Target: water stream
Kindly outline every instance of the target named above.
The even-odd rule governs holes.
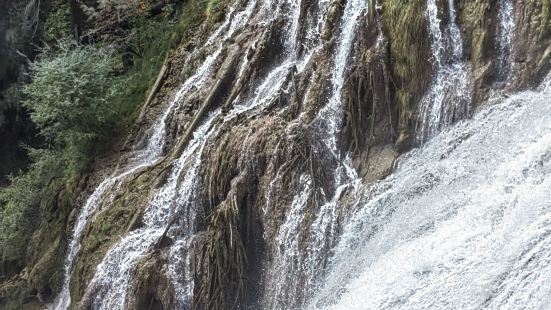
[[[551,229],[551,195],[548,189],[551,185],[551,90],[548,85],[537,92],[529,91],[517,94],[481,111],[471,120],[462,122],[436,136],[421,149],[417,149],[401,158],[395,172],[387,179],[366,190],[355,214],[349,218],[335,251],[330,274],[324,281],[325,288],[311,301],[310,309],[544,309],[549,305],[551,289],[546,284],[551,276],[550,259]]]
[[[187,201],[193,201],[193,181],[197,176],[198,167],[201,162],[200,154],[209,136],[216,130],[210,130],[214,119],[220,113],[219,111],[210,115],[202,126],[198,128],[188,146],[179,159],[175,162],[170,175],[165,185],[158,190],[145,212],[144,217],[144,227],[133,231],[123,238],[109,250],[102,262],[98,267],[89,287],[93,291],[91,305],[95,309],[115,310],[115,309],[127,309],[126,298],[129,284],[132,279],[131,273],[139,260],[145,257],[161,236],[171,219],[171,215],[178,207],[185,205],[187,219],[190,227],[185,227],[185,231],[192,232],[195,212],[192,205],[187,205]],[[189,295],[182,297],[182,303],[189,303]],[[185,171],[184,177],[180,175]]]
[[[317,279],[323,274],[323,262],[328,254],[327,250],[337,236],[335,230],[338,213],[336,206],[336,201],[342,192],[357,176],[348,159],[341,162],[338,147],[338,135],[342,121],[342,102],[341,93],[344,82],[346,69],[349,64],[359,18],[365,17],[367,6],[366,2],[362,0],[353,0],[346,3],[339,27],[339,37],[334,54],[333,65],[331,73],[331,96],[326,104],[319,112],[315,121],[324,131],[323,135],[324,149],[319,151],[336,158],[338,166],[333,176],[336,189],[334,196],[321,205],[311,228],[306,231],[302,229],[310,211],[306,209],[308,201],[312,196],[311,176],[305,175],[301,176],[298,188],[286,216],[285,220],[279,229],[275,241],[276,245],[270,268],[267,272],[266,296],[263,307],[267,309],[278,309],[299,307],[315,289]],[[304,282],[296,285],[287,285],[302,277]],[[300,247],[306,238],[307,248]],[[320,14],[318,18],[323,21],[324,14]]]
[[[454,122],[464,118],[469,115],[470,95],[470,79],[469,69],[463,60],[463,45],[460,31],[456,20],[457,18],[453,0],[448,0],[448,24],[443,26],[439,16],[440,12],[436,0],[428,0],[426,16],[428,21],[431,40],[432,61],[435,72],[431,86],[419,105],[419,114],[417,128],[417,143],[423,144],[440,131]]]
[[[498,42],[499,46],[498,65],[498,73],[501,80],[507,81],[511,73],[511,61],[513,46],[513,39],[515,27],[514,20],[514,7],[513,0],[501,0],[499,4],[498,19],[499,20],[498,27]]]

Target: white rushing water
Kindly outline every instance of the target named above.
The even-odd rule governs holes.
[[[365,191],[364,198],[354,215],[348,220],[332,261],[332,272],[324,281],[325,288],[312,300],[311,309],[547,309],[551,301],[551,191],[551,89],[548,85],[538,92],[527,91],[510,97],[477,113],[472,120],[462,122],[436,136],[421,149],[416,149],[400,160],[395,172],[391,176]]]
[[[514,7],[513,0],[502,0],[499,2],[498,21],[499,19],[498,28],[498,42],[499,46],[498,65],[498,70],[499,78],[504,81],[508,80],[512,68],[511,67],[511,53],[513,49],[513,39],[515,27],[514,16]]]
[[[190,226],[185,228],[186,231],[193,231],[194,216],[196,212],[185,203],[192,200],[194,192],[193,182],[196,178],[201,159],[198,155],[208,140],[209,134],[215,132],[211,130],[212,122],[219,113],[219,111],[210,115],[202,126],[198,128],[188,146],[179,159],[175,162],[171,173],[165,185],[159,189],[146,210],[144,216],[144,227],[132,231],[109,250],[102,262],[98,267],[89,287],[94,290],[91,305],[93,309],[101,309],[110,310],[127,308],[126,294],[132,277],[131,273],[137,262],[146,256],[162,235],[165,229],[169,224],[172,215],[176,208],[185,205]],[[184,176],[180,175],[185,171]],[[190,302],[186,300],[182,302]]]
[[[249,117],[255,114],[279,92],[286,76],[295,68],[300,72],[309,56],[299,61],[296,51],[298,33],[298,14],[292,9],[287,29],[287,55],[280,65],[273,68],[262,82],[258,83],[253,97],[240,103],[235,103],[233,109],[223,116],[222,124],[211,126],[210,122],[216,119],[215,115],[211,115],[204,125],[195,132],[193,140],[189,143],[181,157],[174,165],[171,175],[164,186],[157,193],[151,202],[144,215],[145,226],[130,233],[113,246],[99,265],[88,289],[91,299],[91,308],[96,309],[124,309],[128,306],[127,295],[132,278],[132,274],[138,263],[150,253],[155,244],[178,210],[182,212],[181,217],[185,218],[186,227],[173,227],[169,234],[175,241],[170,250],[169,271],[176,294],[176,307],[183,309],[190,306],[193,290],[193,280],[191,276],[189,250],[195,230],[194,219],[197,212],[194,209],[197,174],[203,149],[209,138],[216,135],[218,129],[239,115],[245,114]],[[219,44],[218,48],[207,60],[196,74],[186,82],[186,91],[193,86],[199,87],[211,73],[212,65],[223,49],[223,42],[228,39],[242,27],[246,26],[245,22],[253,13],[257,3],[251,0],[242,11],[232,6],[226,19],[206,44]],[[277,7],[279,11],[286,1],[262,3],[258,11],[269,13],[268,7]],[[178,97],[184,96],[186,92],[179,92]],[[239,77],[245,69],[241,67]],[[217,41],[216,36],[222,39]]]
[[[442,21],[439,17],[439,9],[436,0],[428,0],[426,16],[428,21],[431,40],[432,60],[435,72],[431,86],[419,104],[419,114],[417,128],[417,143],[423,144],[442,129],[463,118],[469,114],[470,94],[470,80],[469,69],[463,60],[463,45],[460,31],[456,21],[457,18],[453,0],[448,0],[448,14],[449,21],[442,32]]]
[[[333,198],[321,205],[310,230],[303,231],[304,222],[308,220],[309,211],[307,207],[308,202],[312,195],[312,176],[306,175],[301,176],[298,189],[290,206],[283,224],[278,229],[271,266],[267,272],[266,295],[263,309],[277,309],[299,307],[315,288],[315,281],[323,272],[323,263],[328,255],[327,251],[336,236],[336,221],[338,217],[336,202],[342,191],[349,186],[348,182],[358,179],[354,170],[348,164],[349,160],[345,161],[339,164],[333,176],[336,189]],[[340,162],[337,139],[342,121],[342,100],[341,95],[345,78],[345,71],[349,64],[358,22],[366,11],[367,3],[363,0],[353,0],[346,3],[339,27],[339,34],[333,64],[331,68],[331,95],[326,105],[320,110],[315,121],[323,130],[323,140],[325,147],[322,151],[333,157]],[[325,2],[316,16],[320,20],[310,24],[316,26],[322,24],[328,6]],[[303,282],[292,285],[287,284],[303,276]],[[301,248],[301,244],[306,239],[307,248]]]

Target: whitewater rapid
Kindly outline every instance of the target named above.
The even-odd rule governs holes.
[[[539,91],[526,91],[504,99],[496,99],[494,103],[477,113],[472,120],[464,121],[438,135],[422,148],[416,149],[399,159],[396,170],[392,175],[365,191],[355,213],[347,222],[332,259],[330,273],[324,281],[324,287],[311,301],[309,309],[547,309],[551,302],[551,175],[551,87],[547,86]]]

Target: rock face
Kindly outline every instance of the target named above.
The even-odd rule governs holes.
[[[420,102],[432,85],[436,69],[425,0],[258,1],[250,0],[225,2],[222,21],[207,20],[193,31],[170,56],[167,77],[139,124],[135,124],[124,149],[104,161],[83,181],[70,218],[58,198],[48,202],[64,211],[69,236],[87,199],[103,180],[122,175],[95,200],[80,238],[80,247],[68,277],[71,309],[218,309],[251,308],[287,309],[304,306],[327,265],[344,219],[355,209],[353,192],[357,186],[370,184],[391,174],[395,158],[415,146]],[[551,1],[513,1],[514,30],[510,55],[511,75],[500,78],[498,56],[500,6],[490,0],[462,1],[435,1],[442,34],[449,37],[450,6],[457,11],[456,21],[463,43],[462,62],[468,64],[470,111],[479,107],[495,89],[511,91],[535,87],[551,68]],[[50,271],[40,265],[63,256],[60,246],[26,269],[43,277]],[[137,155],[157,138],[159,154],[145,161]],[[55,302],[51,290],[45,302]],[[66,244],[64,233],[55,242]],[[32,286],[41,293],[46,289]]]

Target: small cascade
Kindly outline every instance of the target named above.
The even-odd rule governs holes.
[[[181,158],[175,163],[170,177],[167,182],[157,193],[149,205],[144,216],[145,227],[133,231],[112,247],[98,267],[92,281],[87,290],[87,297],[93,309],[124,309],[127,305],[127,295],[132,279],[132,273],[138,263],[148,255],[174,216],[185,219],[188,225],[177,224],[169,230],[168,235],[174,242],[170,249],[170,260],[168,268],[176,295],[176,301],[178,308],[184,309],[190,306],[194,286],[190,268],[189,248],[196,230],[192,224],[196,213],[193,209],[195,199],[197,172],[205,145],[222,128],[240,114],[251,117],[261,111],[265,104],[278,95],[285,80],[291,70],[296,70],[299,74],[313,53],[309,53],[299,59],[296,50],[298,43],[298,15],[294,9],[290,14],[285,30],[286,36],[286,56],[279,65],[274,67],[255,88],[254,95],[249,99],[238,97],[231,110],[223,115],[213,115],[195,132],[194,139],[189,143]],[[261,14],[271,12],[268,8],[283,12],[283,6],[295,7],[300,6],[292,1],[290,6],[286,1],[261,3],[258,8],[253,0],[241,11],[232,6],[226,19],[206,43],[219,44],[218,48],[201,67],[211,68],[214,61],[220,54],[225,40],[230,39],[233,33],[237,33],[240,27],[246,27],[245,21],[253,14]],[[190,80],[195,87],[201,84],[210,74],[210,69],[204,70],[200,69]],[[239,78],[243,73],[248,62],[244,61],[239,71]],[[216,39],[218,35],[222,40]]]
[[[551,185],[551,86],[544,84],[538,92],[528,91],[514,95],[477,113],[472,119],[445,130],[425,144],[423,148],[414,150],[401,158],[393,174],[369,188],[364,188],[357,211],[348,218],[331,263],[331,271],[323,281],[324,288],[312,299],[309,309],[545,309],[549,304],[550,287],[545,285],[551,278],[551,270],[548,263],[551,256],[550,244],[551,196],[548,189]]]
[[[342,193],[346,189],[358,179],[355,171],[351,166],[349,157],[341,162],[337,139],[343,117],[341,94],[345,77],[345,72],[350,60],[356,33],[356,27],[360,18],[365,15],[367,7],[366,1],[361,0],[353,0],[346,3],[339,28],[339,38],[336,48],[331,75],[331,95],[326,104],[319,112],[314,122],[322,131],[324,149],[320,151],[333,158],[338,165],[333,176],[336,189],[333,197],[320,206],[320,210],[314,215],[315,219],[309,231],[301,231],[307,219],[309,212],[306,205],[313,196],[311,175],[304,175],[300,176],[299,187],[295,194],[284,222],[279,230],[275,240],[276,247],[271,267],[268,271],[266,287],[267,297],[263,305],[265,309],[299,308],[315,289],[316,280],[323,274],[323,263],[328,255],[327,251],[337,237],[336,230],[338,215],[336,204]],[[292,286],[287,284],[302,276],[305,282]],[[320,21],[313,24],[321,24],[325,14],[319,14]],[[302,244],[306,238],[306,248],[302,248]],[[330,195],[322,192],[320,196]]]
[[[61,292],[53,306],[54,310],[65,310],[71,305],[70,290],[70,280],[75,261],[78,256],[80,249],[80,241],[83,230],[92,216],[105,198],[107,192],[123,182],[127,176],[129,176],[156,163],[161,157],[165,139],[167,120],[181,102],[185,95],[194,87],[203,84],[212,69],[214,63],[220,54],[221,49],[217,49],[213,54],[209,56],[195,74],[188,79],[180,88],[160,117],[153,125],[151,134],[144,149],[137,152],[123,168],[117,168],[115,172],[98,186],[86,201],[78,217],[68,249],[68,253],[65,261],[63,287]],[[242,23],[242,18],[238,20]]]
[[[137,171],[150,165],[152,162],[143,161],[144,162],[133,167],[121,173],[116,172],[110,177],[106,179],[101,183],[87,200],[79,215],[69,244],[67,256],[65,260],[64,271],[64,277],[62,290],[56,301],[56,302],[52,309],[59,310],[67,310],[71,303],[70,292],[70,281],[74,264],[81,247],[80,240],[84,229],[88,221],[98,206],[101,198],[103,197],[107,190],[113,187],[127,176]]]
[[[422,144],[446,127],[456,121],[464,118],[469,114],[470,94],[470,79],[468,67],[463,61],[463,45],[460,31],[456,21],[457,18],[453,0],[447,0],[449,22],[442,31],[442,21],[439,16],[439,10],[436,0],[428,0],[426,13],[432,45],[432,60],[435,72],[431,86],[419,104],[419,114],[417,128],[417,143]]]
[[[144,215],[144,227],[131,232],[110,249],[101,263],[97,268],[96,272],[89,286],[89,294],[91,294],[90,306],[94,309],[103,310],[128,309],[126,297],[132,277],[131,273],[137,262],[148,254],[161,237],[165,229],[169,224],[177,206],[186,206],[182,210],[186,211],[185,217],[189,227],[185,227],[183,231],[194,232],[194,217],[196,213],[192,205],[185,205],[189,201],[193,201],[194,187],[193,181],[197,176],[198,167],[201,162],[200,154],[209,136],[216,131],[211,129],[212,122],[220,112],[219,111],[210,115],[202,126],[198,128],[188,146],[181,156],[175,163],[169,178],[166,183],[156,194],[147,208]],[[185,295],[180,297],[183,304],[190,303],[191,296],[189,293],[190,289],[177,289],[179,293]]]
[[[80,244],[83,231],[91,217],[106,198],[106,193],[122,183],[129,176],[156,163],[162,157],[162,150],[165,142],[166,124],[169,116],[181,101],[183,96],[194,86],[202,84],[206,77],[206,72],[212,69],[212,66],[220,51],[218,51],[208,58],[198,72],[184,83],[161,116],[152,127],[152,132],[148,140],[146,147],[142,150],[138,150],[134,156],[130,158],[129,163],[122,168],[117,168],[113,175],[105,179],[94,191],[87,200],[82,209],[77,220],[68,249],[68,253],[65,261],[63,286],[62,291],[56,300],[53,310],[65,310],[71,305],[70,290],[70,281],[73,267],[80,250],[81,244]],[[111,193],[111,198],[114,194],[115,193]]]
[[[498,27],[498,44],[499,48],[498,55],[498,76],[500,80],[507,81],[511,73],[512,68],[511,53],[513,49],[513,39],[515,26],[514,21],[514,7],[513,0],[501,0],[499,4],[498,19],[499,20]]]
[[[346,68],[350,60],[350,55],[355,37],[355,32],[358,19],[367,7],[365,1],[356,0],[358,1],[349,1],[345,7],[340,27],[341,35],[337,48],[334,61],[334,66],[331,77],[332,87],[331,96],[326,106],[318,113],[318,118],[324,119],[328,128],[327,139],[328,148],[336,154],[338,152],[337,137],[339,131],[342,125],[342,103],[341,92],[343,88]]]

